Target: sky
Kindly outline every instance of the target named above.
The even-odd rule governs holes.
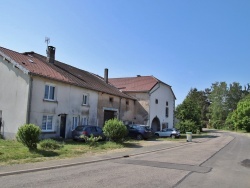
[[[201,90],[211,87],[212,83],[224,81],[229,84],[237,81],[243,86],[250,82],[250,0],[62,0],[45,0],[41,1],[21,0],[0,0],[0,46],[19,52],[33,51],[46,56],[46,48],[45,37],[50,37],[50,45],[56,47],[56,59],[60,61],[104,77],[104,69],[109,68],[109,78],[143,76],[153,76],[165,83],[171,85],[177,99],[176,104],[181,104],[192,87]]]

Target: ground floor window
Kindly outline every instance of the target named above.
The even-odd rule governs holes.
[[[72,130],[74,130],[78,125],[78,117],[74,116],[76,117],[73,117]]]
[[[87,117],[83,117],[82,120],[82,125],[88,125],[88,118]]]
[[[42,130],[47,131],[51,131],[52,130],[52,126],[53,116],[48,115],[44,115],[43,117],[42,124]]]

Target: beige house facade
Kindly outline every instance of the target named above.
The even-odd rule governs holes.
[[[0,119],[2,123],[0,130],[2,135],[8,139],[14,139],[19,127],[27,123],[31,123],[40,127],[42,131],[42,138],[60,137],[63,138],[71,138],[71,131],[78,125],[94,125],[102,127],[107,119],[117,118],[123,121],[132,121],[135,116],[135,99],[121,92],[116,88],[108,83],[104,78],[89,72],[68,65],[55,60],[55,47],[49,46],[47,50],[47,57],[32,52],[20,53],[4,48],[0,47],[0,77],[1,81],[0,88]]]

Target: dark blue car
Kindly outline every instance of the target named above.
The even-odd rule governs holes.
[[[145,139],[145,140],[151,137],[152,137],[152,132],[149,126],[137,124],[132,124],[127,126],[128,130],[128,136],[135,138],[138,140],[140,140]]]

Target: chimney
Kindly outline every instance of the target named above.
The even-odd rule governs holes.
[[[104,80],[107,84],[108,82],[108,70],[109,69],[105,68],[104,73]]]
[[[47,62],[53,64],[54,64],[55,58],[55,52],[56,48],[52,46],[48,46],[47,49]]]

